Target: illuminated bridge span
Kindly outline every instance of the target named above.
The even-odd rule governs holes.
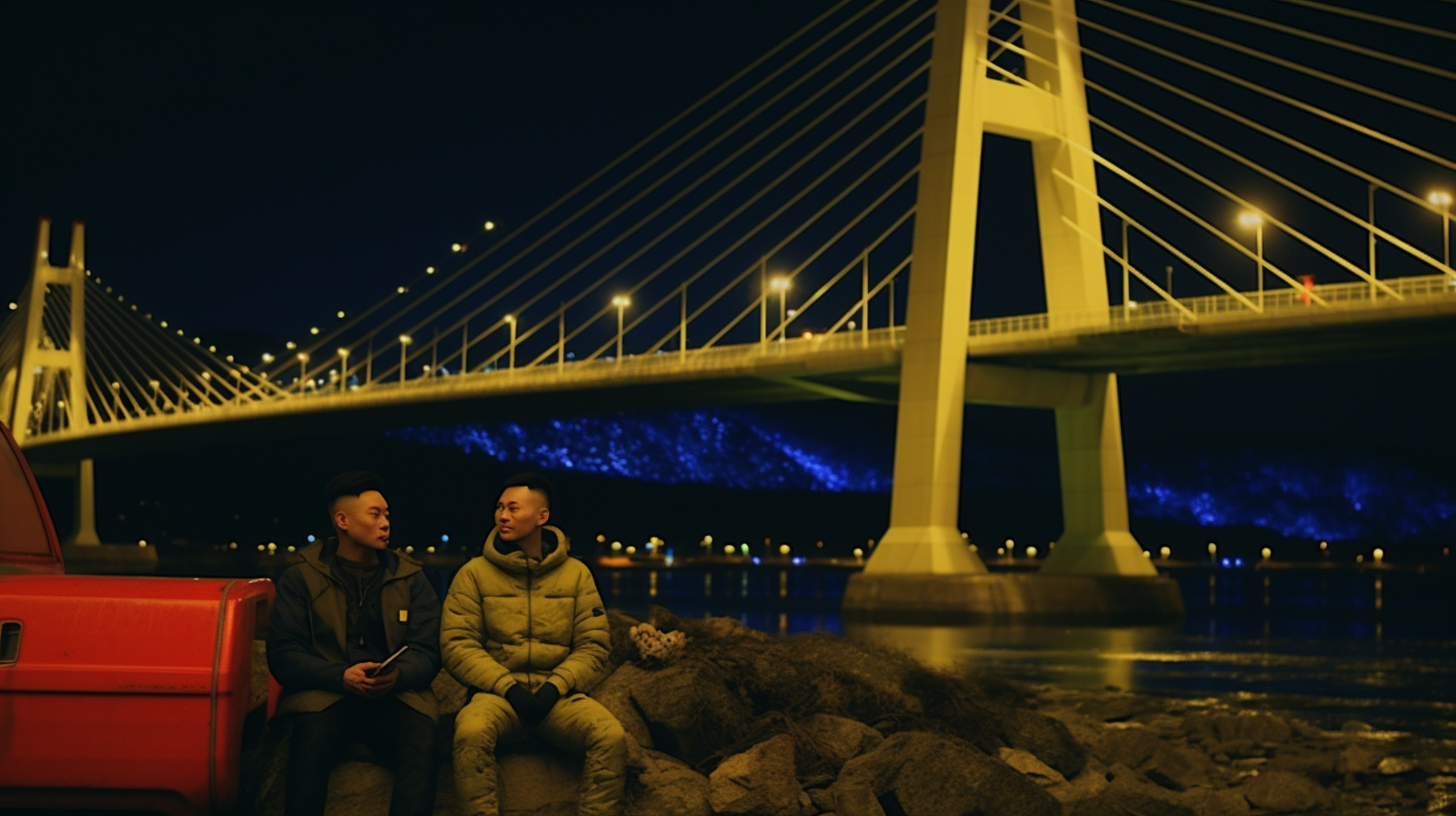
[[[517,412],[589,391],[593,407],[825,397],[900,401],[894,513],[885,542],[927,573],[966,568],[954,530],[959,456],[960,420],[954,408],[967,400],[1057,408],[1068,532],[1056,558],[1084,538],[1099,555],[1076,570],[1145,571],[1126,526],[1115,374],[1290,362],[1443,348],[1456,334],[1456,275],[1451,266],[1456,33],[1429,19],[1399,19],[1303,0],[1232,4],[1119,0],[843,0],[525,223],[507,231],[488,223],[433,262],[399,272],[398,284],[369,306],[330,305],[287,346],[247,361],[124,297],[124,283],[87,270],[78,226],[66,266],[52,265],[43,224],[34,279],[0,330],[0,411],[34,455],[76,459],[132,444],[139,430],[167,436],[226,422],[378,421]],[[1028,240],[1003,231],[978,235],[978,207],[1011,209],[1034,190]],[[1041,304],[1037,314],[994,316],[1010,302]]]

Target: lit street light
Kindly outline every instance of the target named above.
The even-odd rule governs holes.
[[[624,295],[618,295],[613,297],[612,303],[617,309],[616,363],[620,364],[623,352],[623,316],[624,310],[631,302],[629,297]]]
[[[785,300],[790,281],[786,276],[776,276],[770,280],[770,288],[778,293],[780,306],[779,313],[779,342],[784,342],[786,338],[786,313]]]
[[[301,352],[296,355],[300,363],[300,369],[299,384],[300,394],[304,389],[304,385],[306,378],[306,365],[309,359],[309,354]]]
[[[509,314],[503,318],[509,327],[509,336],[510,336],[508,349],[509,361],[508,369],[514,369],[517,332],[517,328],[516,321],[513,315]]]
[[[1254,228],[1256,233],[1257,279],[1258,304],[1261,312],[1264,306],[1263,292],[1264,288],[1264,270],[1265,266],[1263,250],[1263,234],[1262,227],[1264,220],[1260,212],[1246,211],[1239,215],[1238,221],[1241,226]]]
[[[341,360],[340,391],[345,389],[348,376],[348,358],[351,351],[347,348],[340,348],[336,351]]]
[[[406,377],[407,346],[412,342],[412,338],[406,334],[401,334],[398,338],[401,348],[400,379],[402,385]]]
[[[1442,244],[1444,265],[1449,269],[1451,268],[1450,251],[1451,246],[1450,241],[1451,207],[1453,200],[1452,194],[1446,191],[1433,191],[1428,196],[1428,201],[1433,205],[1439,208],[1442,216],[1443,236]]]

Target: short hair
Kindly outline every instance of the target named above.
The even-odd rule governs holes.
[[[544,495],[546,509],[551,507],[554,494],[554,488],[550,481],[537,472],[525,471],[514,475],[505,480],[501,487],[501,492],[510,487],[523,486],[534,492],[538,492]]]
[[[336,499],[347,496],[357,496],[372,490],[383,494],[384,490],[383,480],[377,474],[367,471],[357,470],[343,473],[331,479],[325,487],[326,508],[332,514]]]

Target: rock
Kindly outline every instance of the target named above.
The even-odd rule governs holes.
[[[751,718],[751,710],[741,698],[729,690],[720,669],[709,662],[686,656],[679,661],[661,670],[642,673],[631,690],[632,699],[641,715],[655,749],[671,754],[695,766],[716,752],[720,746],[730,745],[742,738]]]
[[[388,813],[393,787],[393,774],[385,768],[371,762],[361,761],[347,761],[335,765],[330,775],[329,790],[325,808],[325,816],[384,816]]]
[[[728,816],[799,816],[802,798],[807,801],[796,777],[794,758],[794,740],[786,734],[780,734],[744,752],[725,759],[709,777],[708,801],[713,813]]]
[[[858,721],[843,717],[820,713],[813,716],[802,727],[809,743],[808,747],[829,763],[834,772],[838,772],[847,761],[877,747],[885,739],[880,733]]]
[[[1244,712],[1239,714],[1221,713],[1216,714],[1194,713],[1184,717],[1184,728],[1190,739],[1223,744],[1244,743],[1275,745],[1289,742],[1294,732],[1287,720],[1265,712]]]
[[[1151,755],[1138,769],[1152,781],[1162,787],[1181,792],[1194,787],[1211,787],[1216,779],[1221,776],[1216,765],[1202,752],[1175,744],[1164,743],[1155,747]]]
[[[1126,721],[1149,710],[1149,703],[1144,697],[1127,694],[1109,694],[1088,699],[1079,703],[1078,708],[1083,714],[1103,722],[1119,722]]]
[[[1340,752],[1335,762],[1335,772],[1342,774],[1356,774],[1373,772],[1383,757],[1383,752],[1379,747],[1358,743],[1347,746]]]
[[[1334,800],[1330,793],[1308,778],[1285,771],[1270,771],[1251,778],[1239,789],[1253,807],[1276,813],[1297,812],[1332,806]]]
[[[709,780],[679,760],[667,754],[646,749],[629,750],[629,767],[636,774],[630,774],[623,816],[712,816],[709,801]]]
[[[1238,790],[1234,789],[1213,790],[1206,788],[1194,788],[1178,795],[1178,801],[1199,816],[1246,816],[1252,812],[1246,797]]]
[[[936,816],[975,812],[1029,816],[1061,816],[1061,807],[1055,798],[1002,762],[985,755],[961,739],[924,732],[900,732],[888,738],[879,747],[846,763],[834,785],[829,790],[834,811],[848,815],[878,814],[887,809],[878,804],[882,800],[894,800],[906,816]]]
[[[1089,762],[1089,767],[1085,768],[1082,773],[1065,783],[1048,786],[1046,790],[1063,806],[1064,810],[1069,810],[1076,803],[1096,796],[1108,786],[1105,770],[1099,766],[1095,768]]]
[[[1370,725],[1361,721],[1353,720],[1349,720],[1342,724],[1340,731],[1347,734],[1367,734],[1376,730]]]
[[[1115,766],[1113,770],[1114,779],[1096,796],[1077,803],[1069,812],[1069,816],[1199,816],[1192,810],[1171,798],[1171,795],[1122,766]]]
[[[1132,768],[1138,767],[1152,756],[1153,752],[1164,743],[1157,736],[1140,727],[1105,731],[1099,736],[1097,742],[1093,747],[1095,754],[1107,764],[1122,764]]]
[[[632,695],[634,687],[643,686],[649,682],[647,678],[649,673],[632,664],[625,664],[618,667],[593,690],[590,696],[608,710],[620,723],[628,735],[639,745],[646,748],[654,747],[648,726],[634,705]]]
[[[1418,766],[1417,761],[1404,757],[1387,757],[1380,760],[1377,766],[1377,770],[1381,775],[1390,776],[1405,774],[1415,770]]]
[[[1059,721],[1029,709],[1013,709],[1001,720],[1005,738],[1010,747],[1029,751],[1064,777],[1076,776],[1086,764],[1087,750],[1075,741],[1067,727]]]
[[[1053,768],[1044,763],[1029,751],[1007,747],[1003,747],[998,752],[998,757],[1020,773],[1043,787],[1066,783],[1066,778]]]

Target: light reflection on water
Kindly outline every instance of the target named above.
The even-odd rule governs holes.
[[[647,570],[613,571],[607,603],[637,615],[657,603],[682,616],[727,615],[770,634],[825,631],[907,650],[929,663],[959,670],[982,670],[1021,680],[1084,689],[1111,687],[1170,696],[1235,698],[1244,706],[1293,711],[1322,727],[1337,728],[1346,720],[1358,719],[1379,727],[1456,739],[1456,606],[1450,577],[1435,573],[1316,570],[1187,570],[1170,573],[1180,582],[1188,612],[1182,627],[1086,627],[1043,625],[915,626],[845,623],[838,614],[847,573],[830,569],[717,567],[711,570],[666,570],[650,579]]]

